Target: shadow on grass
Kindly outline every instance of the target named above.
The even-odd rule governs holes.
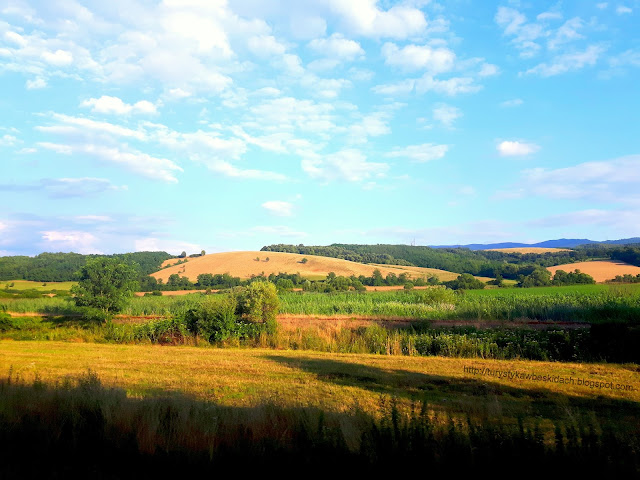
[[[575,430],[560,425],[555,444],[547,444],[537,430],[503,421],[489,425],[468,419],[466,424],[452,423],[449,417],[423,411],[411,416],[400,416],[393,406],[383,412],[380,421],[360,411],[344,413],[324,412],[316,408],[292,408],[267,404],[250,408],[223,406],[181,395],[136,399],[128,398],[122,389],[104,387],[96,376],[90,373],[85,377],[55,385],[48,385],[38,381],[32,384],[17,382],[10,377],[0,381],[0,447],[3,457],[0,467],[0,478],[66,478],[80,476],[95,478],[163,478],[196,474],[211,476],[227,472],[264,473],[266,469],[277,469],[297,475],[308,470],[332,474],[397,472],[398,467],[422,469],[432,474],[470,473],[479,468],[496,470],[496,465],[511,473],[524,463],[528,472],[540,474],[551,469],[568,473],[633,474],[639,472],[638,436],[613,431]]]
[[[404,370],[388,370],[362,364],[329,359],[268,354],[263,357],[294,369],[308,372],[325,382],[341,386],[354,387],[411,401],[427,401],[433,407],[445,411],[484,416],[499,412],[515,416],[541,416],[551,419],[563,418],[569,412],[580,415],[595,415],[602,423],[610,423],[618,428],[640,429],[640,403],[636,401],[616,399],[602,396],[584,397],[577,394],[544,388],[526,388],[499,383],[490,377],[471,376],[466,378],[429,374]],[[465,365],[471,366],[474,361],[470,359]],[[555,388],[572,388],[560,385]]]

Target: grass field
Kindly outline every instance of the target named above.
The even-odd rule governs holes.
[[[253,406],[268,402],[284,406],[314,406],[329,411],[345,411],[357,405],[368,413],[377,413],[381,395],[395,396],[407,407],[411,400],[425,400],[435,408],[445,408],[454,412],[499,412],[515,417],[519,415],[542,415],[553,418],[567,408],[586,406],[606,409],[622,402],[640,403],[640,371],[634,366],[467,359],[403,357],[246,349],[206,349],[190,347],[178,347],[84,344],[57,342],[24,342],[0,341],[0,371],[29,379],[38,378],[46,382],[60,381],[67,376],[75,377],[85,374],[89,369],[97,374],[105,384],[123,388],[132,396],[152,396],[171,392],[187,394],[228,406]],[[581,385],[475,375],[465,372],[463,367],[489,368],[493,370],[566,377],[630,386],[631,390],[597,388]]]
[[[40,291],[63,290],[68,291],[77,282],[38,282],[23,280],[8,280],[6,281],[0,281],[0,289],[3,289],[9,285],[13,284],[13,286],[8,288],[14,290],[25,290],[34,289]]]
[[[441,270],[416,267],[406,267],[387,265],[364,264],[345,260],[327,257],[277,252],[242,251],[211,254],[200,257],[189,258],[186,263],[176,265],[178,260],[172,259],[165,261],[162,266],[173,265],[152,274],[155,278],[161,278],[165,283],[171,274],[177,274],[188,277],[192,282],[196,282],[198,274],[209,273],[217,274],[228,273],[233,276],[245,279],[262,272],[266,275],[282,273],[299,274],[311,280],[324,279],[330,271],[340,276],[362,275],[370,277],[375,269],[379,269],[384,277],[389,273],[397,274],[408,273],[411,278],[421,277],[426,278],[436,276],[442,281],[451,280],[457,278],[458,274]],[[306,263],[301,263],[304,258],[308,259]]]
[[[612,279],[618,275],[622,275],[629,274],[634,276],[640,274],[640,267],[618,261],[604,260],[596,260],[592,261],[582,262],[560,265],[546,268],[553,274],[558,270],[563,270],[566,272],[574,271],[576,269],[593,277],[596,282],[604,282]]]

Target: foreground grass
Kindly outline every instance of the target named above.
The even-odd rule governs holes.
[[[0,341],[0,390],[0,448],[6,456],[0,467],[0,478],[107,474],[106,478],[146,478],[191,473],[218,474],[229,469],[264,471],[264,467],[310,467],[344,472],[343,464],[362,474],[418,467],[435,474],[493,468],[499,478],[502,471],[528,466],[519,476],[541,472],[637,474],[640,463],[640,373],[636,365],[568,364],[515,361],[499,361],[327,354],[253,349],[205,349],[201,348]],[[475,375],[464,370],[468,367],[613,382],[631,387],[625,390],[595,389],[585,386]],[[29,461],[35,451],[40,461]]]
[[[500,412],[515,416],[543,415],[552,419],[568,408],[594,408],[602,412],[611,410],[624,417],[627,409],[640,403],[640,372],[637,366],[464,359],[436,357],[404,357],[264,350],[260,349],[226,349],[129,345],[78,344],[65,342],[24,342],[0,341],[0,372],[10,372],[26,379],[38,378],[46,382],[79,376],[91,369],[107,384],[124,388],[131,396],[146,396],[169,392],[186,394],[228,406],[255,406],[268,401],[282,406],[315,407],[330,411],[345,411],[357,404],[370,414],[377,411],[381,394],[397,397],[403,402],[425,399],[432,405],[458,412]],[[631,390],[596,389],[585,386],[569,385],[521,379],[510,379],[474,375],[463,371],[470,366],[495,370],[579,378],[597,381],[608,381],[631,386]]]

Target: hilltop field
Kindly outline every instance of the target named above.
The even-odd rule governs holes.
[[[157,279],[161,279],[166,283],[170,275],[177,274],[195,282],[198,275],[206,273],[228,273],[232,276],[247,279],[262,272],[266,275],[282,273],[298,273],[302,276],[313,280],[325,278],[330,271],[339,276],[371,276],[375,269],[379,269],[384,277],[390,273],[399,274],[406,273],[412,278],[437,276],[440,281],[454,280],[460,274],[432,268],[410,267],[394,265],[366,264],[328,257],[277,252],[251,251],[240,251],[210,254],[201,257],[187,258],[185,263],[177,264],[180,259],[170,259],[163,262],[161,267],[168,267],[151,274]],[[479,277],[485,281],[490,278]],[[305,257],[307,261],[303,263]]]
[[[505,248],[487,249],[484,251],[492,251],[506,253],[534,254],[554,253],[561,252],[570,252],[570,249],[560,248],[531,247],[515,247],[513,248]]]
[[[619,275],[621,276],[627,274],[634,276],[640,274],[640,267],[619,261],[593,260],[594,261],[581,262],[559,265],[547,268],[554,276],[557,270],[563,270],[567,272],[576,270],[577,269],[593,277],[595,281],[601,283],[612,279]]]

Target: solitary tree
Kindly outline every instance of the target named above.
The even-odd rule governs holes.
[[[89,259],[77,274],[79,278],[78,284],[72,287],[71,292],[75,297],[76,305],[98,309],[106,315],[120,311],[126,304],[127,300],[131,297],[137,286],[137,270],[135,266],[124,263],[115,258],[101,257],[93,259]]]

